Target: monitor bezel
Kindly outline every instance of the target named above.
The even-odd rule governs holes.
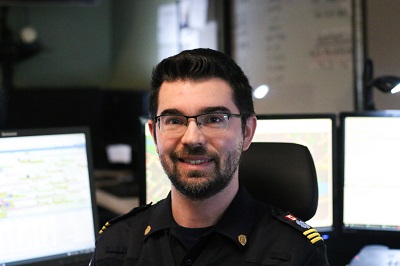
[[[147,204],[146,193],[146,139],[146,127],[149,120],[149,118],[147,117],[141,116],[143,117],[139,117],[139,120],[141,125],[140,130],[141,130],[140,135],[140,146],[139,144],[140,155],[138,161],[138,165],[137,172],[139,177],[138,180],[139,191],[138,195],[139,199],[139,203],[141,206]]]
[[[2,6],[11,7],[16,6],[31,7],[29,6],[35,7],[56,6],[85,6],[91,7],[98,6],[101,2],[101,0],[0,0],[0,5]]]

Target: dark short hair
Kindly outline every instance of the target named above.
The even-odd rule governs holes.
[[[233,95],[233,101],[238,108],[240,113],[245,115],[242,120],[245,122],[247,117],[255,114],[252,94],[253,90],[250,85],[247,77],[239,66],[228,56],[221,52],[210,49],[198,48],[198,49],[182,51],[181,53],[167,58],[161,61],[152,71],[151,88],[149,103],[149,113],[151,120],[157,115],[159,90],[163,82],[170,82],[182,80],[188,80],[192,81],[201,80],[212,78],[219,78],[227,82],[232,89]]]

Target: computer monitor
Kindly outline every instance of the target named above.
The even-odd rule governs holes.
[[[348,113],[340,113],[343,143],[342,153],[343,167],[343,228],[344,232],[359,231],[369,232],[388,231],[391,235],[395,232],[400,232],[400,214],[397,206],[400,201],[400,166],[399,162],[400,148],[400,111],[369,111],[371,112]]]
[[[322,231],[330,231],[333,229],[334,217],[334,206],[333,199],[334,190],[333,185],[335,172],[334,165],[336,152],[334,146],[336,143],[336,116],[332,114],[312,114],[308,115],[261,115],[257,116],[258,122],[253,142],[292,142],[301,144],[308,147],[313,157],[316,167],[318,179],[319,193],[319,205],[315,216],[308,223]],[[148,125],[144,121],[145,149],[145,177],[142,192],[140,198],[141,203],[157,202],[167,196],[171,186],[168,178],[165,174],[158,157],[153,140],[148,129]]]
[[[332,231],[334,226],[334,201],[335,164],[336,148],[335,150],[336,140],[336,116],[333,114],[282,114],[280,115],[261,115],[257,116],[257,126],[253,142],[287,142],[301,144],[308,147],[313,158],[316,169],[319,193],[319,204],[315,216],[306,223],[317,228],[321,231]]]
[[[80,262],[88,264],[95,247],[95,239],[98,229],[97,216],[92,176],[92,161],[88,128],[72,128],[0,130],[0,265],[79,265]]]

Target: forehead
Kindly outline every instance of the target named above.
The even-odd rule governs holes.
[[[214,107],[224,107],[235,113],[239,111],[234,102],[232,89],[226,81],[218,78],[197,81],[185,81],[164,82],[161,86],[159,96],[158,114],[166,110],[173,109],[178,110],[184,114],[189,115],[195,115],[205,108]]]

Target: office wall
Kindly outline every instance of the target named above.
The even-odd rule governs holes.
[[[400,1],[396,0],[367,0],[367,39],[367,55],[374,61],[375,77],[386,75],[395,75],[400,77],[400,54],[399,50],[400,44],[400,16],[397,14],[400,9]],[[374,90],[374,96],[375,104],[377,109],[400,109],[400,94],[390,95],[392,94],[385,94],[378,90]]]
[[[157,9],[159,5],[174,2],[174,0],[115,0],[112,6],[112,18],[113,30],[112,34],[113,44],[112,49],[113,53],[112,58],[112,66],[110,84],[111,87],[129,88],[139,88],[137,89],[149,88],[151,70],[157,62]]]
[[[156,28],[157,8],[160,4],[174,2],[174,0],[114,0],[99,0],[99,4],[95,6],[44,6],[10,7],[8,18],[10,26],[15,33],[16,39],[21,28],[28,24],[34,26],[39,35],[39,40],[44,49],[37,55],[16,65],[14,83],[16,87],[92,87],[123,88],[143,90],[149,86],[150,75],[152,67],[157,63],[157,33]]]
[[[8,20],[17,40],[20,29],[28,24],[37,30],[43,50],[33,57],[19,63],[15,67],[15,74],[14,83],[16,87],[40,87],[44,86],[53,87],[70,87],[99,86],[108,82],[109,74],[111,67],[111,29],[111,0],[102,0],[98,6],[32,6],[28,7],[18,6],[9,7]]]
[[[99,5],[95,7],[58,6],[44,7],[10,7],[9,21],[13,29],[18,30],[24,25],[24,21],[30,22],[38,31],[40,40],[45,49],[38,55],[17,65],[15,71],[15,85],[19,87],[36,87],[40,86],[57,87],[85,86],[114,88],[143,89],[148,87],[151,69],[157,62],[157,35],[156,26],[157,8],[160,4],[174,2],[174,0],[101,0]],[[399,17],[389,15],[399,9],[400,2],[393,0],[368,0],[368,53],[375,63],[375,75],[390,74],[400,75],[399,59],[400,55],[395,54],[400,43],[399,24]],[[324,104],[330,100],[344,103],[345,109],[349,109],[354,97],[354,88],[347,88],[347,93],[343,92],[340,99],[327,96],[321,97],[317,95],[330,95],[334,92],[321,87],[315,97],[316,104],[312,111],[322,111],[327,110]],[[400,109],[400,96],[387,95],[375,90],[376,106],[380,109]],[[269,109],[268,100],[256,102],[258,113],[271,113],[276,111]],[[294,103],[273,103],[277,106],[288,106]],[[318,99],[329,99],[320,102],[318,108]],[[283,113],[285,109],[276,109]],[[339,102],[336,106],[344,106]]]

